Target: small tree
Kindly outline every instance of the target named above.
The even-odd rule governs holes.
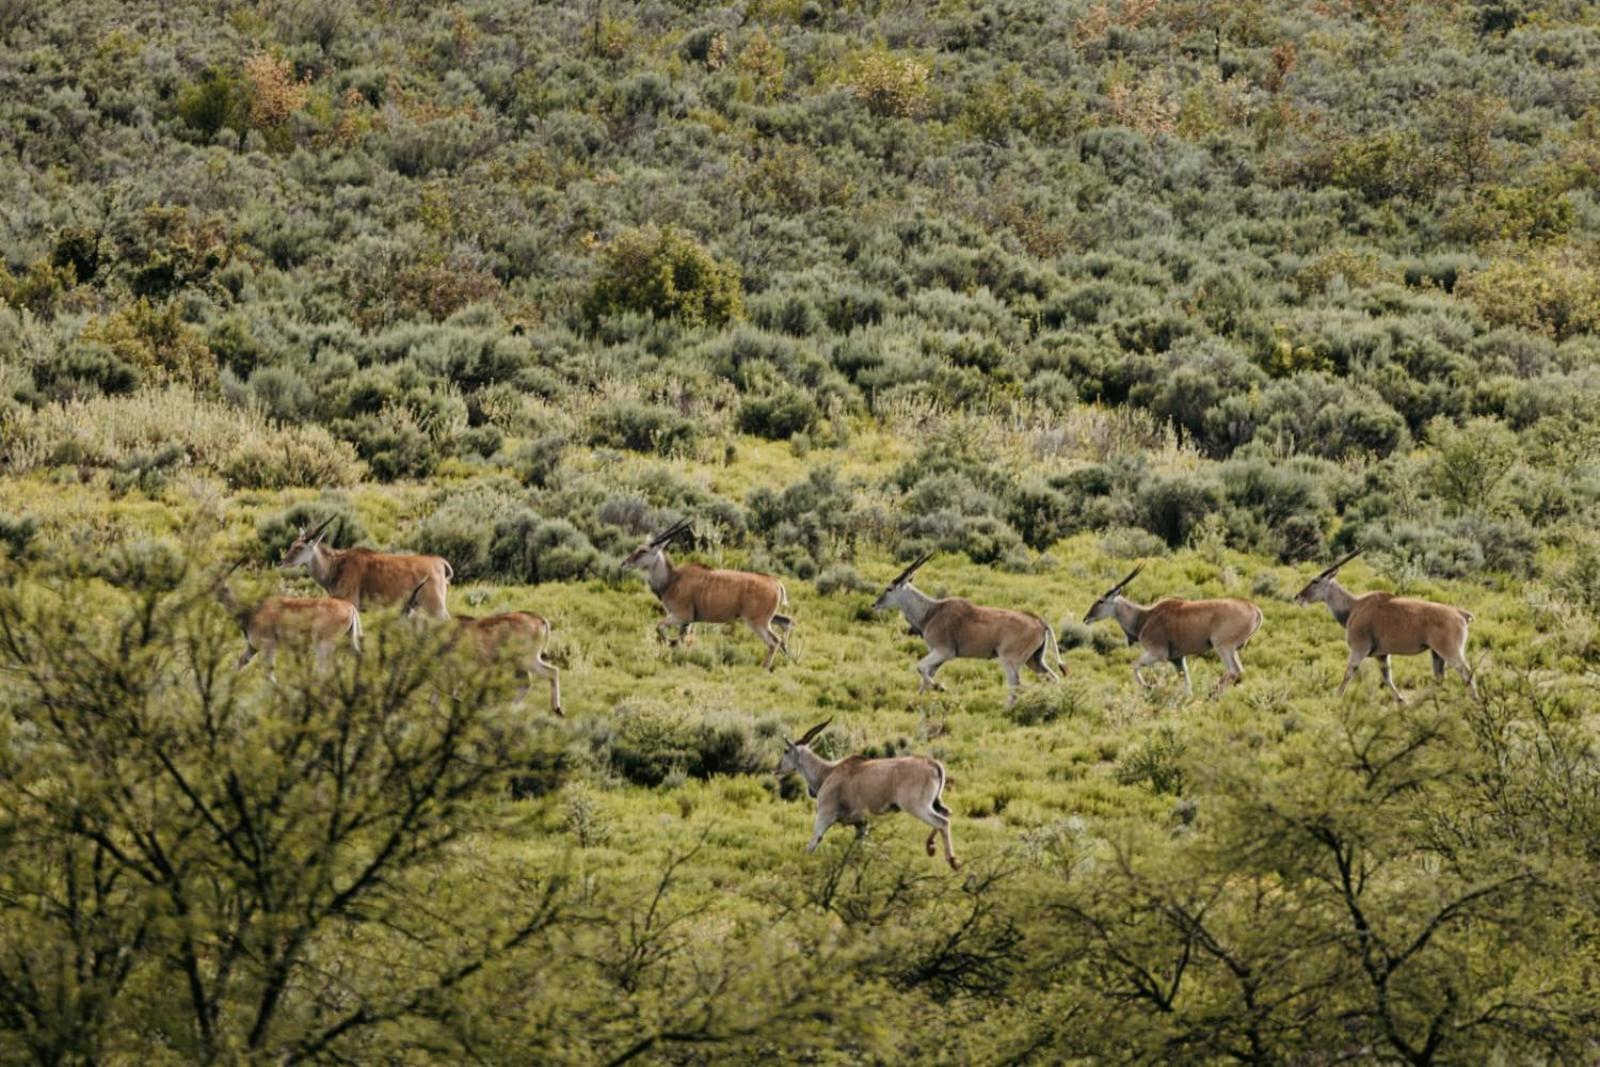
[[[527,716],[507,708],[510,679],[450,655],[439,637],[385,631],[331,674],[301,674],[280,687],[232,666],[239,635],[203,584],[167,573],[126,593],[72,578],[47,586],[10,580],[0,598],[0,669],[6,671],[0,737],[0,1028],[41,1062],[114,1058],[153,1043],[192,1063],[244,1059],[284,1062],[351,1054],[374,1027],[426,1014],[461,981],[533,938],[556,920],[561,881],[544,878],[498,887],[510,913],[456,911],[443,923],[429,898],[448,891],[450,849],[464,838],[494,834],[505,817],[491,800],[537,751]]]
[[[743,316],[743,295],[737,265],[715,258],[707,249],[669,225],[664,230],[651,225],[622,232],[600,251],[599,268],[584,308],[592,323],[619,312],[642,312],[661,318],[673,318],[690,325],[719,326]]]
[[[1430,470],[1435,493],[1457,512],[1486,513],[1494,509],[1505,481],[1518,460],[1518,444],[1514,432],[1494,418],[1476,418],[1459,427],[1442,418],[1430,425],[1429,437],[1435,452]]]

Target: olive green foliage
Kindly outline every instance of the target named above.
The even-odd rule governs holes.
[[[662,231],[650,226],[618,234],[599,254],[598,273],[584,308],[594,322],[614,314],[631,311],[680,320],[683,324],[719,326],[743,315],[742,295],[737,267],[714,259],[706,250],[670,226]]]
[[[1595,6],[1569,1],[1259,3],[960,0],[935,4],[362,4],[342,0],[222,5],[0,0],[0,589],[0,1061],[976,1062],[1211,1061],[1585,1062],[1595,1050],[1595,670],[1600,661],[1600,149]],[[546,717],[542,689],[457,657],[439,632],[364,605],[365,649],[316,672],[288,649],[277,686],[231,665],[242,643],[209,588],[226,566],[239,601],[316,590],[303,574],[271,570],[297,528],[332,516],[332,543],[446,555],[453,614],[532,610],[549,618],[569,719]],[[785,737],[832,715],[822,753],[932,754],[946,763],[963,875],[936,869],[904,815],[805,853],[809,798],[772,774]],[[1359,548],[1349,585],[1446,600],[1470,610],[1482,705],[1414,658],[1394,662],[1409,708],[1382,706],[1371,673],[1335,701],[1346,646],[1328,612],[1289,601],[1316,564]],[[1136,688],[1122,632],[1081,612],[1138,558],[1148,563],[1130,596],[1247,596],[1266,612],[1241,685],[1211,704],[1184,702],[1170,667]],[[931,551],[919,587],[1037,613],[1057,630],[1069,677],[1059,688],[1032,679],[1010,710],[994,663],[947,665],[948,694],[914,695],[923,641],[869,606],[901,565]],[[698,623],[680,647],[655,642],[660,605],[618,562],[654,530],[691,518],[672,558],[775,573],[790,596],[790,656],[769,676],[747,631]]]

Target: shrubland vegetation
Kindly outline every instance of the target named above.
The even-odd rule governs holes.
[[[1281,3],[1192,0],[508,4],[282,0],[204,5],[0,3],[0,542],[7,589],[0,596],[0,1061],[331,1059],[966,1061],[1383,1059],[1414,1063],[1593,1059],[1599,821],[1600,533],[1600,20],[1579,0]],[[506,704],[511,681],[458,664],[439,636],[369,611],[369,650],[328,674],[233,675],[237,638],[208,588],[230,561],[254,592],[305,583],[266,573],[297,524],[336,513],[335,542],[440,552],[456,566],[458,610],[535,609],[551,618],[571,721]],[[772,778],[781,736],[833,715],[828,751],[930,752],[948,763],[963,877],[927,864],[908,824],[801,854],[811,815],[802,790]],[[1344,646],[1327,613],[1290,604],[1312,561],[1361,548],[1350,582],[1450,600],[1472,610],[1483,704],[1397,663],[1413,707],[1388,707],[1372,679],[1334,701]],[[1133,557],[1153,561],[1131,593],[1250,596],[1267,611],[1240,689],[1204,706],[1134,689],[1119,633],[1075,622]],[[947,667],[952,694],[913,700],[918,641],[866,609],[894,562],[933,548],[925,586],[1039,612],[1060,629],[1068,682],[1029,690],[1008,714],[993,663]],[[653,602],[615,564],[647,531],[692,515],[700,558],[780,573],[794,598],[796,662],[764,676],[748,634],[707,632],[680,651],[652,644]]]

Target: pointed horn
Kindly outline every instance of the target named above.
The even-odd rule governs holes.
[[[1318,578],[1324,578],[1334,576],[1344,565],[1363,553],[1361,549],[1350,553],[1323,571]]]
[[[1141,562],[1123,579],[1109,588],[1103,597],[1109,597],[1118,593],[1138,575],[1142,571],[1144,564]]]
[[[658,534],[650,540],[649,545],[655,547],[668,542],[692,525],[692,520],[686,519],[681,519],[671,525],[664,531]]]
[[[908,580],[924,565],[932,559],[935,554],[932,550],[922,555],[900,573],[890,585],[899,585]]]
[[[831,723],[832,719],[831,717],[809,728],[798,740],[793,743],[797,746],[806,745],[825,729]]]
[[[319,536],[338,516],[336,514],[330,516],[311,530],[304,532],[301,537],[307,540],[312,540]]]
[[[241,556],[217,576],[213,583],[213,588],[221,586],[230,578],[232,574],[247,562],[246,558]]]
[[[421,592],[431,579],[430,575],[418,583],[409,596],[402,609],[402,615],[409,614],[416,605]]]

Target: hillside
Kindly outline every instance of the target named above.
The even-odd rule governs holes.
[[[1233,2],[1193,0],[509,4],[506,0],[262,0],[209,4],[0,2],[0,604],[0,1063],[117,1061],[866,1062],[1589,1062],[1600,1039],[1600,927],[1600,14],[1580,0]],[[273,569],[297,529],[332,516],[330,543],[446,556],[455,614],[534,610],[550,620],[566,718],[433,628],[365,604],[362,654],[234,672],[240,633],[212,589],[222,572],[243,599],[319,592],[303,572]],[[839,826],[807,855],[814,802],[774,770],[788,738],[829,717],[821,753],[931,754],[947,766],[959,875],[924,855],[922,823],[887,815],[862,842]],[[870,604],[904,563],[928,551],[921,589],[1040,614],[1060,636],[1065,682],[1028,680],[1012,709],[996,662],[947,664],[944,693],[917,694],[921,639]],[[679,517],[695,523],[673,558],[775,573],[789,592],[793,655],[769,675],[746,628],[702,625],[682,649],[656,641],[657,602],[621,558]],[[1397,706],[1369,662],[1342,699],[1345,636],[1326,608],[1293,600],[1323,565],[1359,549],[1340,581],[1461,606],[1482,701],[1417,657],[1396,657]],[[1131,598],[1240,596],[1263,608],[1240,685],[1209,701],[1218,659],[1193,656],[1194,700],[1164,664],[1141,690],[1121,631],[1083,612],[1140,560]]]

